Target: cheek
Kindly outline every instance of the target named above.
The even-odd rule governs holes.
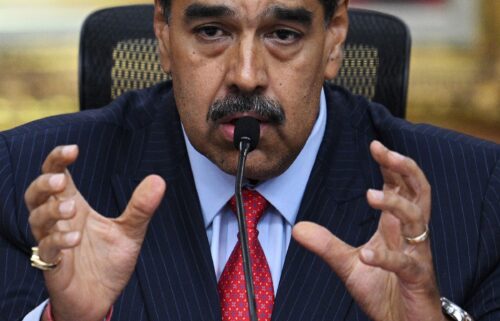
[[[315,97],[322,87],[324,75],[323,53],[321,49],[321,45],[316,44],[312,49],[304,49],[292,59],[285,61],[273,61],[270,65],[273,70],[271,74],[276,76],[273,80],[273,86],[279,90],[282,94],[282,99],[289,100],[293,103],[299,101],[303,104],[308,102],[310,99]],[[303,47],[310,48],[311,44]]]
[[[218,63],[203,58],[195,51],[180,51],[173,53],[174,57],[172,65],[172,77],[174,92],[182,122],[195,122],[199,127],[206,123],[206,117],[209,107],[220,94],[220,88],[222,87],[223,75],[222,69]]]
[[[282,75],[277,81],[277,85],[279,89],[279,99],[282,103],[286,113],[288,125],[301,133],[313,124],[317,114],[319,103],[319,98],[323,83],[323,77],[320,63],[308,63],[306,59],[304,62],[299,62],[291,64],[286,68],[275,74]]]
[[[313,127],[319,111],[319,99],[323,81],[320,63],[312,64],[305,61],[298,61],[288,64],[288,67],[274,73],[281,76],[275,80],[279,99],[285,111],[287,120],[284,127],[278,131],[279,139],[285,146],[286,149],[295,153],[301,148],[307,139]]]
[[[216,64],[206,62],[206,60],[200,59],[196,53],[192,53],[187,56],[176,58],[174,63],[172,65],[172,73],[174,85],[177,83],[183,90],[191,93],[189,98],[193,100],[198,100],[210,95],[211,92],[215,91],[220,83],[218,68]]]
[[[301,88],[306,92],[309,92],[311,88],[321,86],[323,79],[323,73],[324,65],[322,62],[323,57],[320,51],[317,50],[313,52],[304,52],[292,62],[290,62],[284,71],[293,86],[294,83],[296,87]]]

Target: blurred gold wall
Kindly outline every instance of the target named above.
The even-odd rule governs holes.
[[[0,0],[0,131],[39,118],[62,113],[78,111],[77,90],[78,29],[85,16],[98,8],[135,3],[153,3],[153,1],[108,0],[100,1],[80,1],[44,0]],[[415,122],[427,122],[486,138],[500,143],[500,55],[499,51],[500,37],[500,0],[482,0],[478,22],[478,35],[470,45],[437,44],[413,45],[411,65],[408,107],[408,119]],[[57,19],[50,18],[55,15]]]
[[[7,129],[35,119],[63,113],[78,111],[77,90],[79,29],[85,17],[93,11],[105,7],[138,3],[154,3],[150,0],[89,0],[85,1],[41,0],[0,0],[0,130]]]
[[[415,122],[427,122],[495,141],[500,144],[500,0],[476,0],[479,6],[479,16],[477,20],[477,35],[469,46],[438,45],[414,46],[412,51],[408,107],[408,119]]]

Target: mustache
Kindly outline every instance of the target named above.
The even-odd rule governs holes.
[[[216,100],[210,107],[207,116],[207,121],[211,121],[215,122],[225,117],[236,113],[251,112],[255,113],[260,116],[268,122],[279,125],[285,121],[285,114],[281,105],[278,101],[259,95],[251,95],[231,94],[223,98]]]

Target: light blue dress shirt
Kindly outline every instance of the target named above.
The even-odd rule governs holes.
[[[291,236],[291,231],[296,219],[300,204],[326,128],[326,104],[324,92],[322,90],[320,100],[320,112],[306,144],[290,167],[281,175],[265,181],[252,188],[256,190],[267,199],[270,205],[258,223],[259,239],[270,267],[275,295],[279,282],[281,273]],[[185,135],[187,149],[196,187],[200,202],[216,274],[218,280],[237,241],[238,226],[236,216],[227,204],[230,199],[234,194],[235,177],[224,172],[203,155],[196,151]]]
[[[270,267],[275,295],[277,290],[292,231],[303,195],[326,128],[326,103],[324,91],[322,89],[320,99],[320,112],[310,135],[304,147],[290,167],[281,175],[263,182],[252,188],[256,190],[267,199],[270,205],[258,224],[259,235],[258,237]],[[216,275],[218,280],[237,241],[238,226],[236,217],[227,204],[234,193],[235,177],[222,171],[204,156],[195,150],[184,134],[190,162],[206,228]],[[48,300],[46,300],[26,316],[22,321],[40,321]]]

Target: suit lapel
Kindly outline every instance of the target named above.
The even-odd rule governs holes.
[[[179,320],[183,319],[198,320],[206,319],[217,320],[220,316],[216,279],[198,199],[186,153],[179,120],[172,98],[164,108],[165,112],[155,120],[143,141],[142,149],[137,151],[141,158],[136,170],[124,175],[118,175],[113,178],[112,184],[121,210],[125,208],[135,188],[142,179],[150,174],[158,174],[167,181],[167,192],[151,222],[138,260],[135,275],[139,280],[146,307],[146,313],[150,320]]]
[[[365,197],[366,189],[371,186],[381,186],[380,175],[370,174],[370,167],[374,166],[368,149],[369,143],[373,138],[366,129],[360,130],[358,126],[366,115],[355,107],[351,112],[345,107],[353,106],[352,102],[343,101],[343,97],[327,90],[328,115],[326,132],[298,214],[297,221],[312,221],[324,226],[344,241],[354,246],[358,246],[365,243],[375,231],[378,220],[378,214],[368,206]],[[340,280],[322,260],[300,246],[292,239],[287,253],[273,312],[273,320],[346,320],[348,314],[354,302]]]

